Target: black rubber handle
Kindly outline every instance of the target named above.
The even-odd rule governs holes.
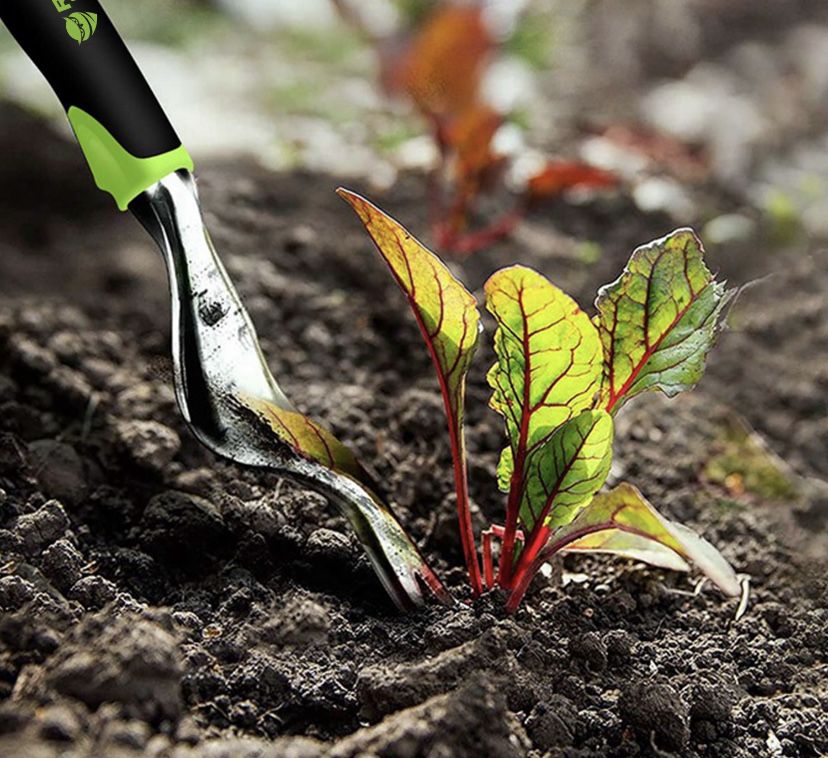
[[[98,0],[0,0],[0,17],[15,38],[46,78],[66,110],[77,107],[97,120],[128,153],[137,158],[154,157],[181,147],[180,141],[138,67]]]

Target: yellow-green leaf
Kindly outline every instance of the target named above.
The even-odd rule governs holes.
[[[498,470],[498,480],[502,486],[510,482],[516,468],[519,487],[525,479],[528,459],[546,443],[558,427],[592,405],[594,397],[600,386],[602,350],[597,330],[588,317],[571,298],[538,273],[524,266],[514,266],[497,271],[485,284],[486,306],[497,322],[494,343],[497,360],[488,373],[488,381],[494,391],[490,403],[492,408],[504,417],[510,444],[509,451],[503,451]]]
[[[596,320],[604,350],[603,380],[599,406],[611,412],[628,399],[646,390],[659,389],[670,397],[694,386],[703,374],[706,355],[714,343],[725,307],[732,300],[735,290],[727,290],[723,282],[717,282],[704,263],[702,243],[691,229],[681,229],[636,249],[619,279],[600,289],[596,303],[598,314]]]
[[[334,437],[332,433],[316,422],[294,409],[286,409],[260,398],[245,396],[239,400],[265,421],[275,434],[294,450],[304,456],[316,461],[337,472],[346,474],[359,481],[365,482],[366,476],[363,468],[352,451]]]
[[[527,456],[527,468],[519,519],[526,530],[532,531],[539,522],[547,530],[555,529],[570,522],[593,498],[596,492],[603,486],[610,469],[612,454],[613,428],[612,416],[603,411],[584,411],[558,428],[544,444]]]
[[[453,275],[441,260],[417,240],[401,225],[368,201],[356,194],[340,188],[337,193],[351,205],[360,218],[396,281],[408,299],[434,362],[444,395],[460,427],[462,423],[465,378],[477,344],[479,328],[479,315],[476,299]]]
[[[740,585],[732,567],[714,546],[687,527],[663,518],[634,485],[623,483],[611,491],[599,495],[570,523],[554,533],[551,543],[541,555],[546,559],[559,550],[609,552],[661,566],[684,569],[683,561],[695,563],[700,570],[726,594],[736,597],[740,592]],[[671,565],[664,551],[672,551],[682,562],[673,561]]]
[[[357,213],[397,283],[406,295],[435,366],[446,412],[453,462],[461,540],[473,591],[478,595],[482,588],[471,520],[468,490],[463,424],[466,376],[477,345],[479,329],[479,314],[476,300],[438,257],[424,246],[401,225],[378,208],[358,195],[340,188],[337,192]]]

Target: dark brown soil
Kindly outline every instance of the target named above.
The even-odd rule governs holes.
[[[0,723],[0,755],[418,756],[603,755],[818,756],[828,752],[828,612],[825,581],[828,495],[816,477],[828,475],[828,300],[828,253],[816,242],[775,250],[758,240],[708,251],[712,265],[737,285],[774,271],[774,277],[744,293],[699,389],[670,403],[654,394],[632,404],[620,416],[613,477],[631,480],[666,514],[703,531],[752,582],[748,613],[735,622],[736,603],[707,588],[692,596],[693,579],[618,561],[570,558],[549,578],[539,578],[517,615],[508,618],[497,595],[404,617],[394,612],[342,519],[325,501],[267,473],[238,469],[206,453],[188,433],[175,407],[170,378],[168,306],[163,265],[147,236],[92,189],[75,148],[15,110],[0,110],[0,188]],[[321,175],[272,175],[252,166],[212,166],[202,169],[201,190],[210,228],[255,321],[275,374],[289,395],[356,448],[442,576],[463,599],[463,576],[454,522],[448,449],[434,376],[409,312],[351,213],[334,195],[335,180]],[[615,277],[632,247],[671,230],[665,217],[642,214],[622,197],[545,209],[514,239],[455,267],[475,290],[496,266],[517,260],[536,267],[589,306],[597,285]],[[793,495],[727,490],[703,474],[735,418],[746,418],[792,467]],[[483,378],[492,354],[484,347],[470,381],[468,415],[471,480],[478,527],[503,518],[493,470],[504,438]],[[417,233],[425,229],[420,178],[409,177],[379,201]],[[598,241],[603,255],[590,265],[575,255],[579,240]]]

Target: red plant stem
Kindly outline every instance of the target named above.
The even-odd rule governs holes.
[[[496,537],[502,539],[505,533],[505,529],[502,525],[491,524],[490,527],[482,532],[482,542],[484,573],[484,581],[486,589],[489,590],[494,586],[495,575],[494,574],[494,564],[492,554],[492,539]],[[516,532],[516,537],[515,544],[524,542],[525,538],[522,530],[518,529]]]
[[[514,558],[514,551],[516,539],[517,525],[520,501],[520,479],[522,479],[522,470],[518,479],[516,478],[517,468],[513,472],[507,504],[506,522],[503,533],[498,575],[498,582],[502,588],[507,589],[511,587],[512,566]]]
[[[494,575],[492,553],[492,545],[493,529],[487,529],[482,534],[482,548],[484,576],[484,585],[486,590],[491,590],[494,582]]]
[[[530,570],[539,554],[545,545],[549,535],[550,531],[547,527],[541,525],[541,529],[535,528],[530,536],[525,548],[521,554],[514,571],[513,580],[513,587],[520,583],[526,571],[530,571],[530,580],[534,572]]]
[[[488,530],[496,537],[503,538],[505,531],[505,527],[496,524],[492,524]],[[525,540],[524,534],[522,530],[518,529],[516,532],[516,542],[521,542],[522,544]]]
[[[469,579],[473,595],[477,598],[482,592],[482,583],[472,523],[468,489],[467,470],[462,432],[458,428],[450,406],[447,394],[443,393],[446,409],[453,462],[458,518],[458,524],[463,552],[469,575]]]
[[[525,564],[521,570],[516,571],[512,591],[507,602],[506,611],[513,614],[520,604],[534,577],[544,562],[548,561],[553,555],[561,550],[568,544],[590,534],[605,530],[610,526],[605,523],[582,528],[573,532],[557,542],[554,542],[532,559],[531,563]]]
[[[525,215],[525,208],[521,206],[505,214],[493,223],[479,230],[463,235],[455,236],[448,241],[447,248],[453,252],[462,256],[468,256],[510,235],[523,219]]]

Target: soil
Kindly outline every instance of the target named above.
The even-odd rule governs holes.
[[[119,755],[210,756],[640,756],[819,756],[828,752],[828,617],[826,565],[828,402],[828,253],[814,241],[773,248],[751,239],[710,249],[710,264],[736,285],[775,275],[744,292],[698,390],[672,401],[651,394],[629,405],[619,417],[613,480],[630,479],[667,515],[702,531],[750,581],[750,603],[738,621],[736,603],[686,577],[609,559],[571,558],[535,582],[520,612],[509,618],[497,593],[467,604],[451,492],[450,458],[436,381],[410,313],[351,213],[334,195],[335,179],[317,174],[274,175],[252,165],[216,164],[201,167],[200,188],[208,225],[257,326],[265,352],[286,393],[356,449],[459,602],[403,617],[390,606],[342,518],[322,499],[266,472],[242,469],[212,457],[187,431],[174,403],[169,356],[169,309],[162,261],[139,226],[92,189],[76,148],[21,111],[1,108],[0,297],[0,756]],[[513,240],[452,266],[478,294],[485,277],[499,265],[516,261],[535,266],[589,307],[597,286],[616,277],[631,249],[672,229],[666,216],[641,213],[621,194],[578,205],[557,202],[535,215]],[[485,370],[493,358],[485,337],[469,385],[467,430],[476,527],[503,517],[493,471],[503,439],[501,421],[488,409]],[[727,429],[747,422],[785,462],[786,495],[712,480],[707,465],[726,443]],[[368,193],[414,231],[425,230],[421,177],[409,176],[387,193]],[[602,255],[590,263],[577,253],[582,239],[598,243]],[[703,187],[721,213],[735,204],[725,193]]]

